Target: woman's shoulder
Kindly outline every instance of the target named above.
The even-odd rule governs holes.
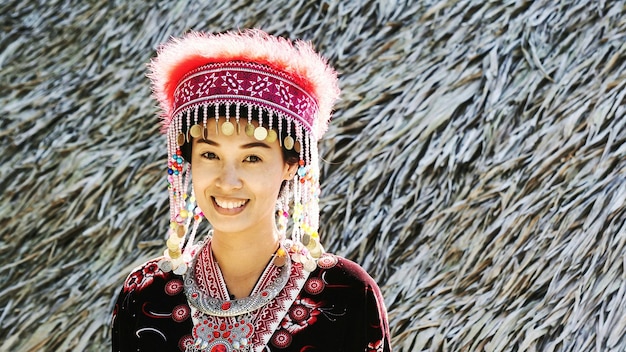
[[[182,289],[182,278],[174,273],[165,271],[160,268],[159,263],[163,258],[159,257],[147,261],[133,269],[124,281],[124,284],[122,289],[123,293],[133,293],[138,294],[148,290],[155,285],[162,286],[167,284],[171,285],[171,282],[176,282],[180,281],[180,286]]]
[[[328,275],[339,276],[348,281],[360,282],[365,286],[377,286],[374,280],[365,269],[355,262],[341,256],[330,253],[325,253],[317,260],[319,272],[324,272]]]

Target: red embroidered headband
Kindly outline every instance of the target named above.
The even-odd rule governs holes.
[[[186,110],[199,105],[212,104],[231,104],[235,103],[257,106],[280,115],[285,115],[301,124],[311,133],[313,129],[314,121],[318,113],[317,101],[306,91],[281,72],[262,65],[245,62],[234,61],[230,62],[205,65],[190,72],[177,86],[174,95],[173,114],[177,115]]]

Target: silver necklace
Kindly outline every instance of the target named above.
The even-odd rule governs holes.
[[[189,303],[205,314],[222,317],[234,317],[244,315],[260,308],[273,300],[284,287],[288,281],[291,270],[291,260],[287,259],[278,276],[274,281],[257,293],[247,297],[231,300],[224,300],[207,295],[198,287],[195,281],[195,269],[198,256],[197,254],[187,269],[184,281],[185,291]]]
[[[262,307],[274,299],[286,285],[289,279],[291,271],[291,262],[290,255],[280,246],[286,256],[285,260],[276,261],[276,256],[271,263],[281,263],[280,272],[276,279],[258,292],[248,297],[231,300],[224,300],[210,296],[201,290],[198,286],[195,279],[195,269],[197,260],[203,249],[199,249],[187,269],[184,280],[185,293],[190,305],[199,311],[199,322],[193,327],[194,343],[186,348],[187,352],[219,350],[224,351],[249,351],[251,347],[251,338],[254,332],[253,316],[252,312]],[[210,240],[207,244],[213,266],[217,267],[210,251]]]
[[[185,352],[212,352],[216,351],[225,352],[247,352],[252,351],[252,336],[254,332],[253,316],[249,313],[237,318],[229,317],[219,317],[207,315],[201,312],[198,312],[200,320],[194,327],[193,333],[194,337],[194,342],[186,346]]]

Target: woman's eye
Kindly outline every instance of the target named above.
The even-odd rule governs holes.
[[[258,156],[252,155],[248,156],[244,159],[245,162],[249,162],[254,163],[261,161],[261,160]]]
[[[217,157],[215,153],[210,152],[206,152],[201,154],[203,158],[208,159],[217,159]]]

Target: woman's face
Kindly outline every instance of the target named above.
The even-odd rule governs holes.
[[[290,165],[285,162],[278,140],[273,142],[259,141],[245,134],[244,129],[245,122],[241,122],[239,134],[235,133],[229,136],[216,132],[214,119],[207,123],[208,138],[204,140],[197,138],[193,140],[191,159],[192,180],[197,203],[216,233],[246,234],[273,231],[275,224],[275,207],[282,181],[290,179],[289,174],[294,172],[297,165]]]

